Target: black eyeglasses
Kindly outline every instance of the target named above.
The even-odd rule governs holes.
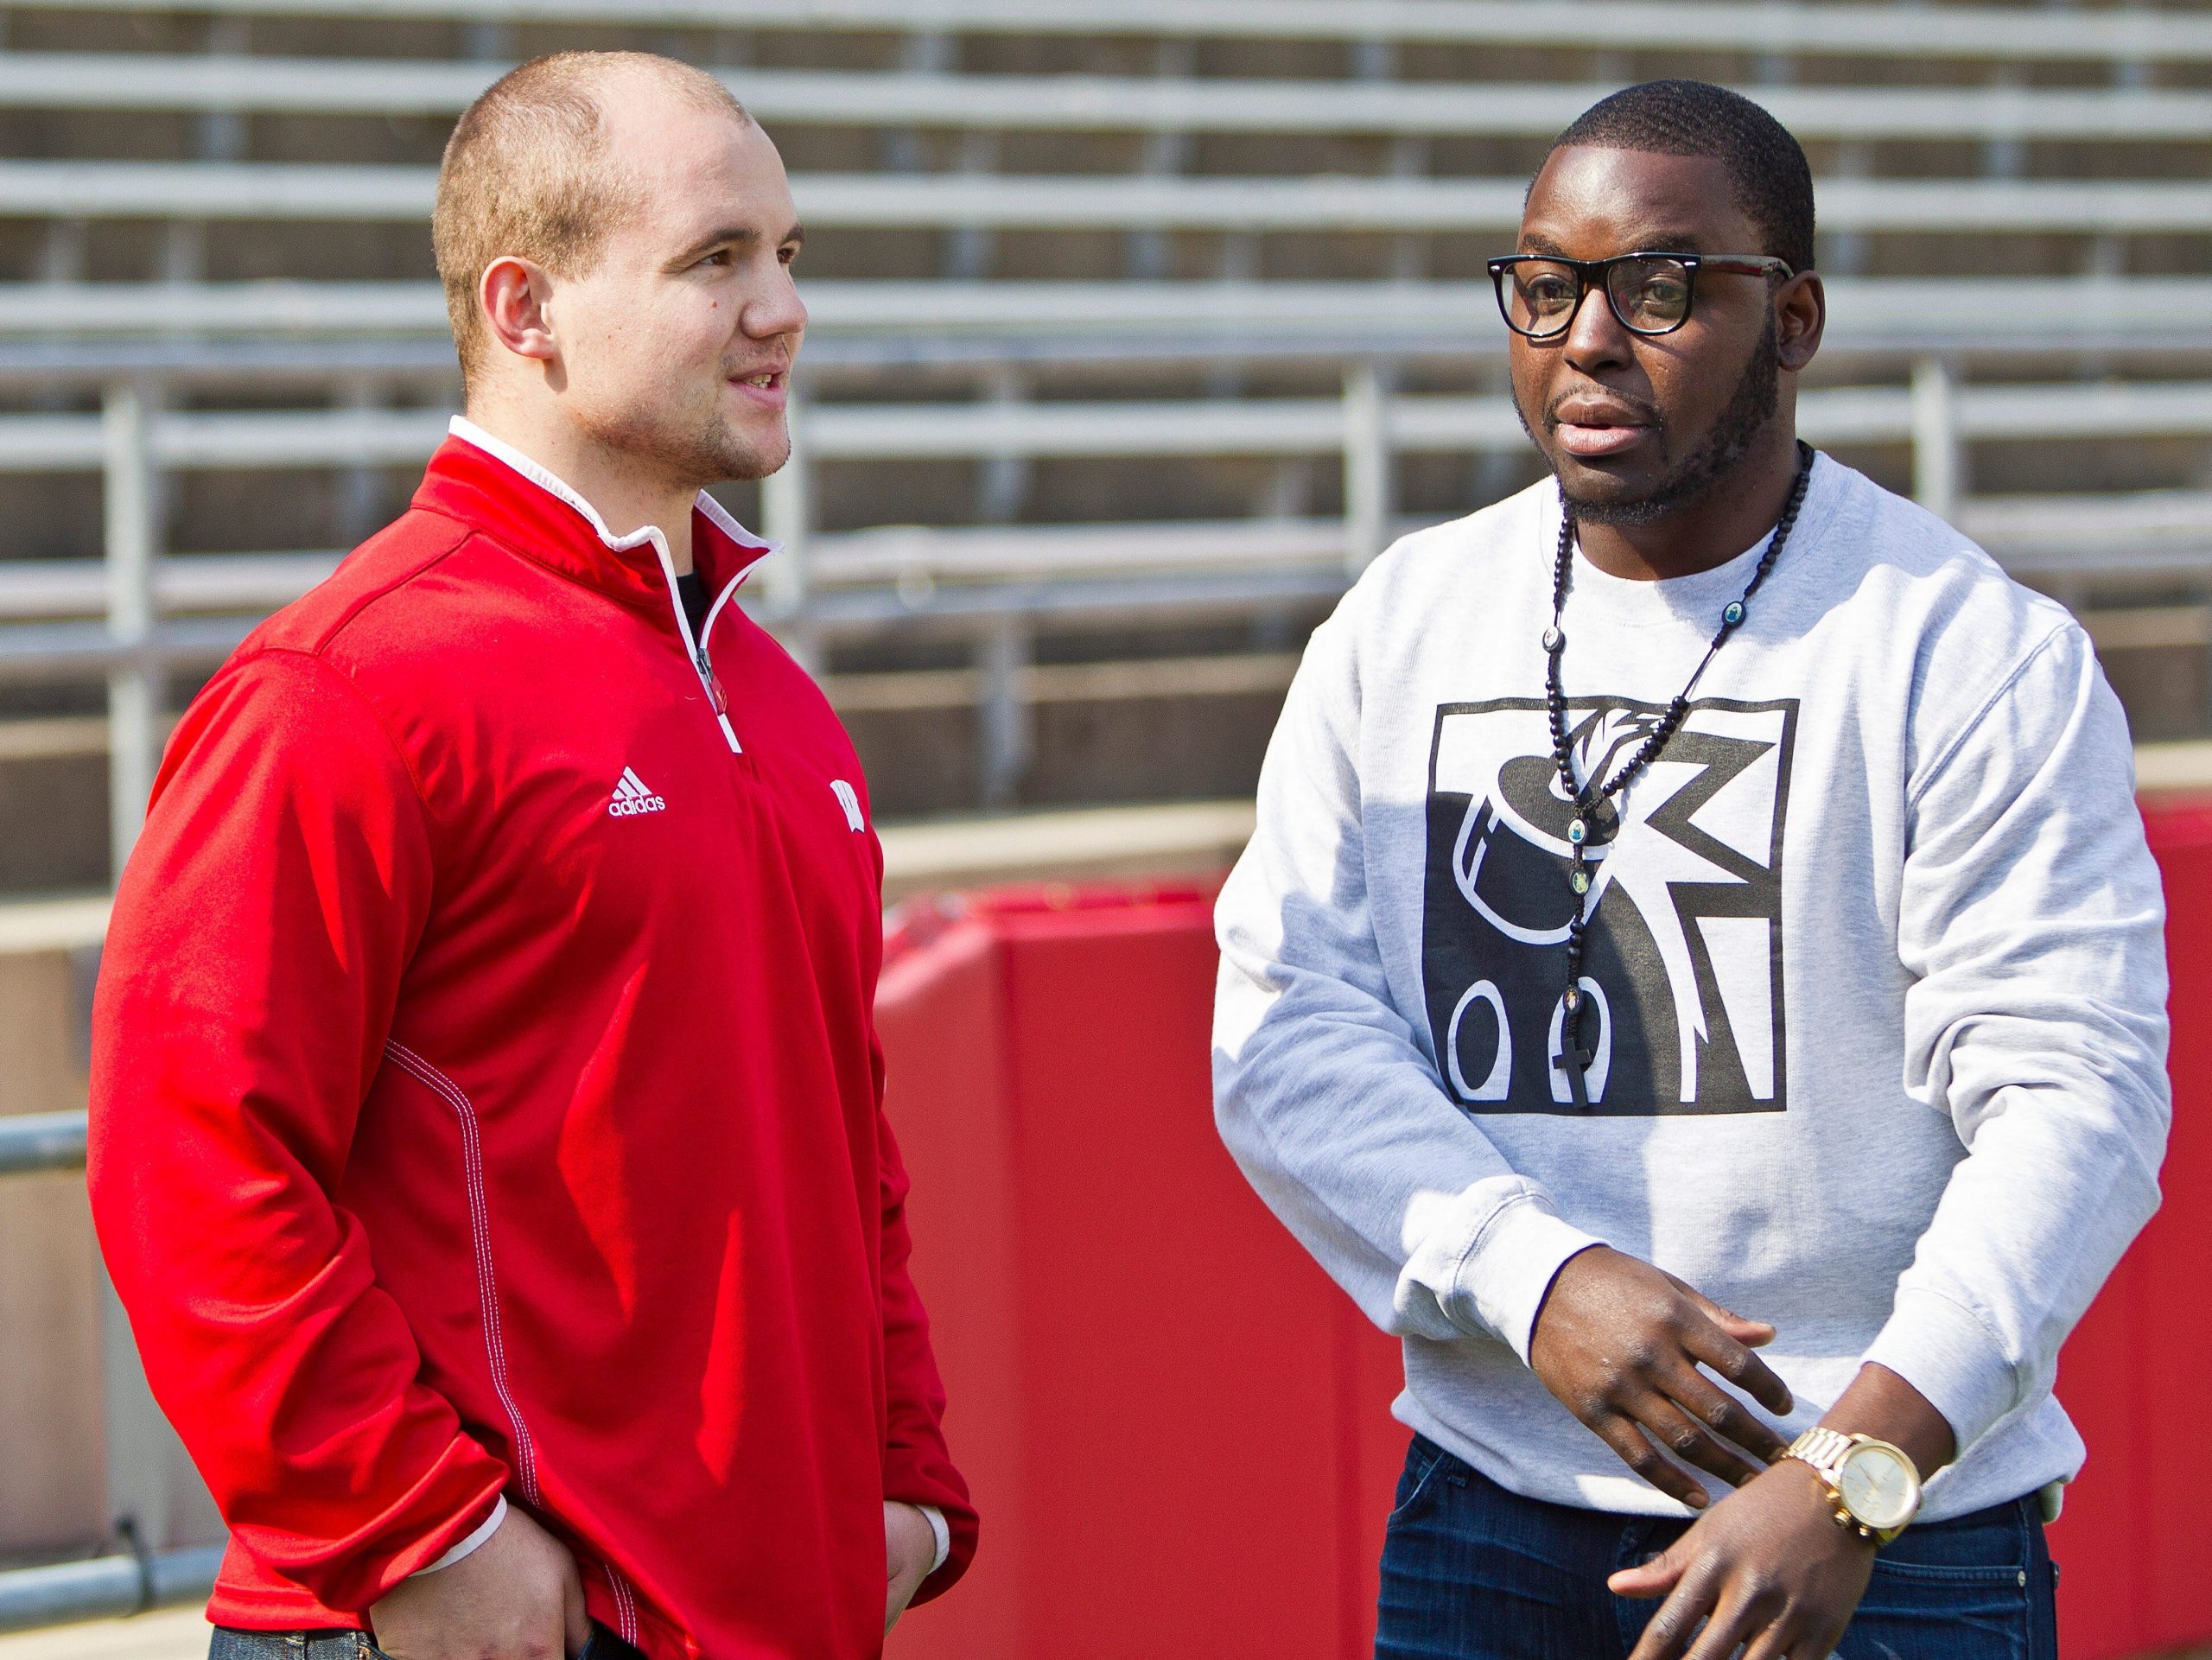
[[[1592,283],[1603,288],[1614,317],[1630,332],[1648,336],[1665,334],[1682,326],[1691,315],[1696,276],[1700,270],[1788,278],[1796,274],[1788,263],[1777,258],[1754,255],[1708,255],[1638,251],[1590,262],[1542,255],[1513,255],[1488,261],[1503,320],[1516,334],[1535,340],[1562,335],[1571,326]]]

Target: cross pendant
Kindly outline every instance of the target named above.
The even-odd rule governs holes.
[[[1553,1062],[1554,1071],[1565,1072],[1573,1104],[1578,1110],[1587,1110],[1591,1104],[1587,1091],[1586,1071],[1596,1058],[1594,1053],[1582,1046],[1578,1035],[1570,1032],[1563,1036],[1562,1054]]]

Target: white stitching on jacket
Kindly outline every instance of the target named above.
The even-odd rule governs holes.
[[[639,1623],[634,1597],[625,1575],[610,1562],[605,1566],[609,1583],[617,1600],[620,1632],[625,1641],[635,1647],[639,1641]]]
[[[509,1389],[485,1189],[479,1128],[475,1110],[465,1092],[441,1071],[396,1040],[387,1040],[384,1051],[395,1063],[446,1101],[455,1113],[462,1133],[466,1189],[470,1210],[472,1241],[476,1264],[482,1326],[493,1385],[509,1416],[518,1459],[518,1476],[525,1498],[534,1504],[540,1503],[534,1445],[521,1412]]]

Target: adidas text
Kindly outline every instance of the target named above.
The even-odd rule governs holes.
[[[617,785],[608,809],[610,816],[625,817],[665,811],[667,805],[664,798],[651,792],[632,769],[626,767]]]

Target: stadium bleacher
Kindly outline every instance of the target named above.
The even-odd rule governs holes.
[[[565,45],[668,50],[719,73],[779,139],[810,235],[797,463],[731,504],[785,546],[752,603],[823,673],[861,742],[886,812],[1135,795],[1218,796],[1244,787],[1301,633],[1396,529],[1459,513],[1526,483],[1535,467],[1503,389],[1503,343],[1480,261],[1509,244],[1525,180],[1552,133],[1611,86],[1666,73],[1722,80],[1764,101],[1806,141],[1817,175],[1833,325],[1802,412],[1808,436],[1954,518],[2089,621],[2144,733],[2196,733],[2212,716],[2212,9],[2184,4],[1495,3],[1489,0],[56,0],[0,14],[0,713],[1,781],[42,766],[41,794],[142,796],[165,713],[257,616],[302,590],[399,501],[458,391],[426,234],[436,157],[451,117],[512,60]],[[0,861],[0,885],[105,881],[105,847],[64,873],[22,875]]]

